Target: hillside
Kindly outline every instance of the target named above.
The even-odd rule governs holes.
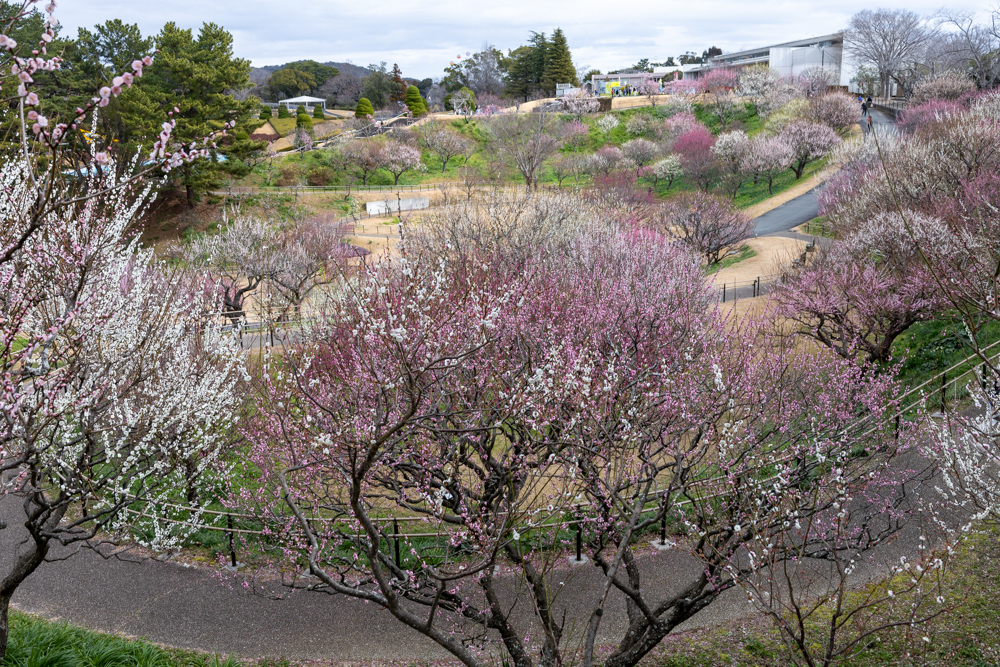
[[[359,78],[363,78],[371,72],[368,69],[351,63],[343,62],[325,62],[324,65],[336,67],[340,73],[350,74]],[[256,80],[253,74],[270,74],[286,66],[285,63],[280,65],[276,65],[251,68],[251,80]],[[265,78],[261,75],[261,79]]]

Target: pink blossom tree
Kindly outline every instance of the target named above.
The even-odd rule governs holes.
[[[842,93],[828,93],[810,98],[808,115],[811,119],[828,126],[838,132],[842,132],[853,125],[858,124],[860,117],[860,109],[855,98]]]
[[[749,173],[746,169],[746,159],[750,150],[750,140],[744,132],[740,130],[720,134],[711,148],[712,153],[720,164],[724,175],[723,180],[723,186],[725,190],[734,199]]]
[[[715,138],[708,129],[701,125],[696,125],[678,136],[673,145],[673,149],[680,157],[682,167],[686,176],[692,180],[700,189],[707,190],[716,179],[719,165],[711,149],[715,142]]]
[[[751,235],[755,223],[750,217],[734,207],[731,201],[708,193],[682,193],[657,208],[649,223],[661,233],[676,238],[704,259],[708,265],[717,263],[729,251]]]
[[[808,519],[826,516],[847,491],[862,488],[898,449],[880,435],[864,442],[866,457],[851,456],[861,444],[843,433],[861,404],[880,417],[891,405],[892,380],[834,357],[795,357],[758,324],[730,327],[710,308],[700,267],[683,249],[650,231],[592,221],[523,253],[495,234],[492,247],[422,246],[395,266],[376,266],[336,300],[315,330],[261,378],[261,417],[248,431],[254,459],[263,471],[262,492],[246,499],[282,527],[277,536],[290,559],[308,563],[310,589],[365,599],[437,643],[469,667],[479,667],[486,660],[468,644],[498,643],[514,665],[563,665],[576,646],[581,664],[591,666],[611,592],[625,597],[625,621],[604,664],[614,667],[634,666],[676,628],[752,573],[740,562],[746,543],[776,535],[789,511]],[[640,535],[668,516],[676,518],[693,569],[680,592],[665,593],[644,577],[633,549]],[[571,522],[581,522],[586,553],[597,566],[600,591],[562,615],[551,563]],[[522,581],[534,632],[527,636],[506,602]],[[785,552],[828,563],[820,534]],[[388,506],[420,519],[398,537],[383,516]],[[851,519],[865,526],[886,504],[859,509]],[[462,238],[465,214],[453,219],[442,239]],[[891,538],[892,530],[856,541],[862,551]],[[434,548],[421,532],[445,533]],[[489,205],[475,214],[491,218]],[[492,230],[487,219],[476,230]]]
[[[773,194],[773,178],[790,167],[794,156],[792,148],[779,137],[773,137],[762,134],[757,134],[749,140],[747,150],[743,157],[742,169],[753,178],[755,184],[762,178],[767,180],[769,194]]]
[[[813,122],[805,121],[792,121],[784,126],[777,136],[793,150],[793,159],[791,167],[798,180],[802,177],[805,167],[810,163],[824,156],[840,142],[840,138],[830,127]]]
[[[892,345],[896,338],[913,324],[943,308],[942,296],[936,291],[934,278],[922,261],[917,244],[912,241],[898,214],[884,213],[858,225],[853,232],[830,248],[821,249],[814,261],[784,279],[774,296],[782,314],[800,325],[800,332],[829,347],[845,358],[853,358],[862,354],[870,361],[885,362],[891,358]],[[951,244],[946,227],[934,219],[914,216],[910,228],[918,230],[920,241],[943,249]]]
[[[382,167],[394,176],[394,185],[398,185],[399,179],[405,172],[415,170],[422,171],[426,169],[422,162],[422,156],[419,148],[410,144],[389,139],[382,147]]]

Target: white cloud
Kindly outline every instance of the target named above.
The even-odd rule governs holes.
[[[139,25],[145,34],[154,34],[168,21],[196,30],[204,21],[220,24],[234,34],[235,53],[259,66],[307,58],[323,61],[350,61],[362,65],[383,60],[399,63],[405,75],[417,77],[438,76],[455,56],[478,50],[487,41],[504,50],[523,44],[532,30],[548,32],[560,26],[566,34],[576,62],[604,70],[627,66],[644,57],[656,61],[691,50],[699,53],[712,44],[729,51],[829,33],[843,28],[853,13],[872,5],[856,0],[841,2],[741,2],[737,0],[710,0],[698,2],[660,2],[640,0],[621,5],[593,0],[478,2],[451,0],[421,3],[387,0],[377,2],[240,0],[175,0],[168,2],[109,0],[62,0],[56,14],[69,32],[114,18]],[[930,15],[940,7],[939,0],[916,0],[886,4]],[[984,5],[965,0],[957,0],[951,6],[957,9],[982,10]]]

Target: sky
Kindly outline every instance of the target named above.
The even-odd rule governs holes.
[[[635,0],[621,4],[598,0],[514,0],[488,1],[436,0],[432,2],[315,0],[86,0],[59,0],[57,15],[66,34],[114,18],[139,25],[144,34],[154,34],[168,21],[197,30],[203,22],[217,22],[233,34],[235,55],[250,60],[254,66],[275,65],[302,59],[345,62],[363,66],[381,61],[399,64],[405,77],[440,77],[449,63],[490,43],[505,51],[523,44],[533,31],[549,33],[560,26],[567,37],[576,66],[606,70],[626,67],[645,57],[655,62],[689,51],[700,53],[713,44],[728,52],[826,34],[842,29],[856,11],[877,6],[906,8],[927,16],[940,9],[942,0],[912,0],[875,5],[857,0],[839,2],[715,0]],[[986,2],[951,0],[948,8],[984,13],[990,8]]]

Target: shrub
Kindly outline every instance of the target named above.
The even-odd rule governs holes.
[[[300,105],[297,107],[296,111],[296,115],[307,115],[306,109],[305,109],[304,105]]]
[[[364,119],[368,116],[374,116],[375,111],[369,99],[363,97],[358,100],[355,111],[355,117]]]
[[[291,117],[286,105],[278,106],[278,118],[282,119],[286,119]]]
[[[269,118],[273,117],[273,111],[271,107],[265,105],[261,105],[259,113],[259,117],[263,119]]]
[[[410,111],[415,117],[425,115],[428,110],[416,86],[411,85],[407,89],[406,95],[404,99],[404,103]]]
[[[918,106],[933,100],[957,100],[971,95],[976,89],[975,84],[966,76],[959,72],[949,71],[941,74],[934,78],[919,84],[915,87],[910,100],[911,105]]]
[[[306,179],[308,184],[312,186],[324,186],[330,183],[334,176],[333,170],[327,167],[317,166],[309,171]]]
[[[903,133],[912,133],[947,116],[960,113],[964,110],[960,103],[954,100],[934,99],[918,105],[909,107],[901,113],[897,122],[897,126]]]
[[[280,168],[280,176],[277,182],[279,186],[286,186],[297,185],[299,181],[298,176],[298,169],[293,165],[287,165]]]
[[[312,120],[306,113],[302,113],[297,115],[296,120],[296,127],[310,132],[313,128]]]
[[[313,118],[321,120],[325,120],[326,117],[323,108],[318,104],[313,107]]]

